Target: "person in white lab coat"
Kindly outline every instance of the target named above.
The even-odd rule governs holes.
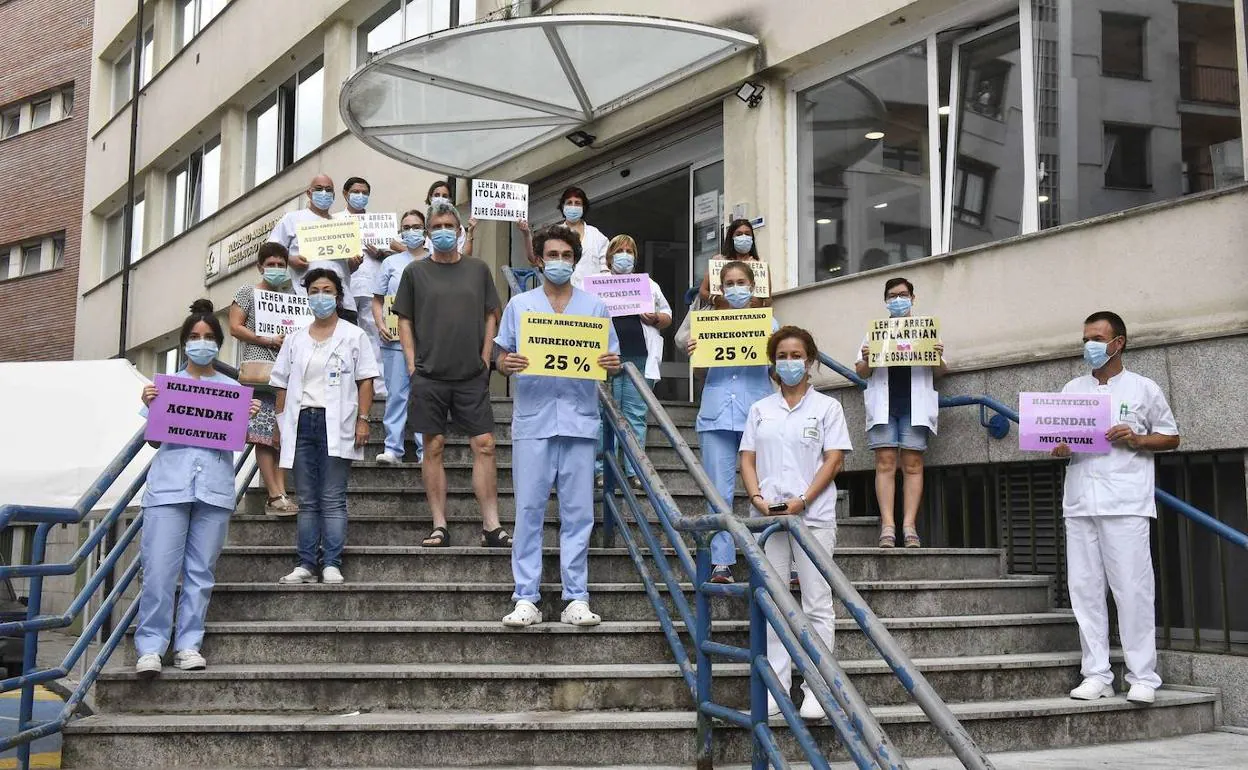
[[[356,323],[365,331],[372,343],[375,358],[381,359],[380,338],[371,309],[373,291],[382,262],[390,253],[389,249],[368,244],[363,244],[363,253],[349,260],[348,264],[351,274],[347,290],[352,296],[357,312]],[[343,194],[347,207],[333,216],[337,219],[366,215],[371,195],[371,184],[362,177],[352,176],[343,184]],[[388,396],[385,380],[379,380],[375,383],[376,397],[384,399]]]
[[[1081,637],[1083,682],[1069,694],[1075,699],[1092,700],[1115,695],[1110,660],[1106,586],[1113,592],[1127,669],[1128,701],[1151,705],[1162,682],[1156,671],[1155,592],[1150,540],[1150,519],[1156,519],[1154,453],[1176,449],[1180,443],[1178,427],[1165,395],[1155,381],[1126,370],[1121,357],[1128,343],[1124,320],[1114,312],[1100,311],[1086,318],[1083,331],[1084,361],[1092,371],[1067,383],[1062,393],[1110,394],[1113,424],[1105,436],[1113,444],[1109,454],[1073,454],[1065,443],[1053,448],[1054,457],[1071,459],[1065,479],[1063,510],[1066,532],[1069,594]]]
[[[339,318],[344,287],[336,271],[313,267],[303,279],[315,321],[286,338],[272,370],[270,384],[276,388],[280,430],[282,436],[280,466],[294,469],[299,501],[297,524],[298,566],[279,581],[286,584],[315,582],[318,566],[323,583],[343,583],[341,556],[345,544],[347,516],[347,481],[351,461],[362,459],[362,449],[369,436],[368,414],[373,400],[373,379],[380,375],[370,342],[362,329]]]
[[[580,239],[583,255],[577,265],[571,280],[574,288],[581,288],[585,277],[600,274],[606,270],[605,258],[609,240],[599,229],[587,223],[584,218],[590,212],[590,200],[582,187],[570,186],[563,191],[557,207],[564,219],[556,225],[566,227],[576,233]],[[529,237],[526,233],[526,243]]]

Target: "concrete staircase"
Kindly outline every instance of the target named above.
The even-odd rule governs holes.
[[[352,473],[345,585],[280,586],[276,579],[292,567],[295,521],[264,516],[262,494],[249,494],[232,522],[229,543],[220,560],[204,650],[210,669],[187,674],[169,668],[154,683],[139,682],[133,674],[133,648],[127,643],[97,682],[97,713],[65,728],[64,768],[316,767],[693,766],[695,725],[692,703],[625,550],[602,548],[597,530],[590,559],[592,603],[604,624],[584,631],[558,624],[557,520],[553,498],[546,533],[544,624],[521,631],[505,630],[498,621],[510,609],[510,553],[477,547],[481,526],[471,491],[471,455],[465,439],[455,438],[447,451],[452,548],[426,550],[415,545],[431,527],[417,468],[358,463]],[[1217,724],[1217,693],[1163,688],[1153,708],[1134,708],[1121,697],[1087,704],[1065,696],[1079,678],[1079,646],[1072,616],[1052,609],[1049,579],[1006,575],[1002,552],[982,549],[875,549],[877,521],[855,517],[841,524],[836,560],[986,752],[1158,738],[1210,730]],[[909,757],[946,753],[947,749],[851,621],[837,620],[836,653],[900,750]],[[701,512],[702,498],[657,429],[650,429],[649,452],[683,511]],[[510,402],[494,403],[499,426],[500,505],[505,523],[515,518],[511,482]],[[744,601],[715,599],[715,639],[748,647]],[[716,700],[745,708],[749,678],[743,665],[716,664]],[[716,763],[748,762],[751,744],[743,730],[719,729]],[[693,408],[673,405],[668,410],[693,444]],[[844,758],[826,721],[815,731],[830,757]],[[367,457],[380,451],[380,424],[375,424]],[[790,758],[801,756],[785,733]]]

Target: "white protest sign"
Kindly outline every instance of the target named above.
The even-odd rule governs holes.
[[[309,325],[313,319],[307,296],[262,290],[255,290],[255,333],[260,336],[271,337],[282,335],[288,335]]]
[[[389,250],[391,242],[398,239],[398,216],[394,213],[367,213],[350,215],[359,220],[360,226],[361,239],[364,246],[371,246],[383,250]]]
[[[473,179],[470,216],[477,219],[512,221],[528,220],[528,208],[529,188],[527,184],[480,179]]]

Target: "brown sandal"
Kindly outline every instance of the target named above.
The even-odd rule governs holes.
[[[422,547],[445,547],[449,546],[449,531],[444,527],[437,527],[432,530],[431,534],[422,541]]]

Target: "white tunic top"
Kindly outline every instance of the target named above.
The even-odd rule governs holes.
[[[1155,470],[1152,452],[1131,450],[1125,443],[1115,443],[1109,455],[1080,453],[1072,455],[1065,479],[1063,510],[1065,517],[1131,515],[1155,518]],[[1149,378],[1124,370],[1102,386],[1091,373],[1074,379],[1063,388],[1062,393],[1111,394],[1112,424],[1128,424],[1136,434],[1179,435],[1178,427],[1171,409],[1160,387]]]
[[[911,366],[911,425],[917,427],[927,427],[933,435],[937,434],[939,407],[939,395],[934,384],[934,368],[925,366]],[[875,367],[868,379],[864,397],[867,431],[877,425],[887,424],[890,420],[889,399],[889,372],[887,367]],[[864,361],[860,349],[869,343],[865,335],[854,358],[856,362]]]
[[[811,387],[795,407],[790,408],[781,393],[777,392],[754,403],[750,409],[740,447],[742,451],[756,452],[755,463],[760,485],[760,494],[770,503],[798,497],[806,492],[823,462],[824,451],[833,450],[853,451],[840,402]],[[816,498],[808,501],[808,508],[801,514],[806,521],[835,526],[837,489],[834,481]]]
[[[280,243],[287,248],[289,254],[293,256],[301,256],[298,243],[297,230],[300,224],[328,221],[310,209],[305,208],[285,214],[270,235],[268,241]],[[327,260],[310,260],[307,269],[299,270],[291,266],[290,270],[293,287],[298,295],[306,295],[306,290],[302,283],[303,278],[309,270],[319,268],[331,269],[339,275],[343,288],[342,307],[347,310],[356,311],[356,301],[351,289],[351,276],[344,262]]]
[[[585,223],[584,228],[584,235],[581,240],[582,250],[582,256],[576,266],[571,281],[576,288],[582,288],[583,279],[587,276],[598,275],[606,270],[606,252],[610,241],[602,232],[592,225]]]

